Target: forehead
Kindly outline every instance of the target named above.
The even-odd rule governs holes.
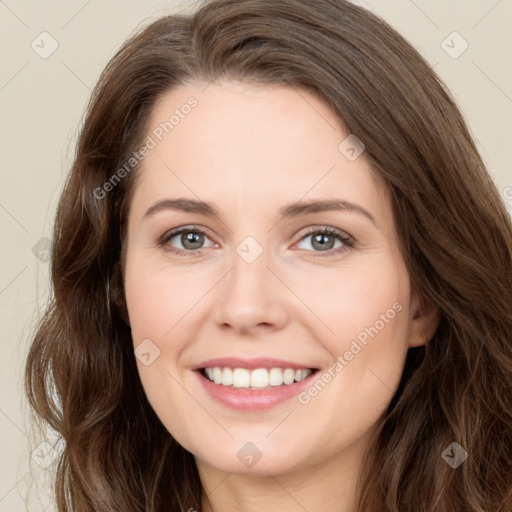
[[[292,200],[326,197],[343,197],[356,201],[379,202],[384,189],[369,165],[364,154],[352,162],[344,152],[347,139],[350,135],[327,104],[306,89],[277,84],[264,84],[258,85],[235,81],[209,83],[198,83],[177,87],[162,96],[152,111],[148,124],[147,136],[153,141],[152,148],[142,162],[133,201],[146,204],[168,194],[194,196],[217,203],[224,202],[234,207],[254,210],[258,202],[267,206],[275,202],[281,206],[283,199]]]

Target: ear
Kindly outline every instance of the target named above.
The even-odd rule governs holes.
[[[425,301],[420,298],[415,292],[411,302],[411,324],[409,338],[409,347],[417,347],[426,344],[434,335],[438,327],[441,317],[439,309],[436,305],[426,305]]]
[[[122,274],[119,261],[113,267],[112,275],[110,281],[110,299],[119,313],[121,317],[128,326],[130,326],[130,322],[126,303],[124,293],[124,287],[122,278]]]

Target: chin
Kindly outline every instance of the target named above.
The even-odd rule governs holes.
[[[269,473],[275,476],[299,470],[306,465],[304,459],[305,455],[303,446],[290,446],[285,449],[281,441],[274,443],[267,440],[262,442],[240,441],[234,441],[223,447],[217,445],[214,450],[199,450],[194,454],[197,462],[202,462],[223,472],[238,474],[258,476],[268,476]]]

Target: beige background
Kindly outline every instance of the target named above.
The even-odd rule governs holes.
[[[77,133],[89,94],[101,71],[120,44],[137,28],[166,13],[189,8],[193,2],[116,0],[49,0],[44,2],[8,0],[0,2],[0,106],[2,119],[0,137],[0,223],[2,238],[0,277],[1,356],[0,361],[0,511],[53,511],[44,484],[48,472],[42,468],[54,457],[55,451],[32,438],[23,391],[23,367],[31,329],[48,293],[48,265],[44,258],[45,238],[50,237],[56,203],[73,154]],[[361,3],[382,16],[403,34],[431,63],[453,92],[467,120],[492,175],[502,192],[512,185],[511,160],[512,68],[510,55],[512,47],[512,0],[366,0]],[[54,44],[59,46],[47,59],[40,56]],[[505,199],[512,209],[512,192]],[[466,45],[470,45],[465,52],[453,59]],[[39,249],[37,258],[33,249],[36,244]]]

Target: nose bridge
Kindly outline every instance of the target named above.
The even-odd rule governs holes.
[[[282,286],[269,269],[271,265],[269,259],[270,251],[266,250],[254,237],[248,236],[236,246],[231,258],[231,270],[226,277],[221,293],[222,295],[217,303],[216,319],[219,324],[228,324],[237,329],[247,331],[259,324],[267,324],[280,325],[285,321],[286,309],[283,304]]]
[[[268,268],[269,263],[268,259],[269,253],[253,236],[246,236],[235,248],[232,258],[232,270],[228,278],[228,288],[227,292],[235,294],[239,303],[246,296],[251,295],[253,300],[256,298],[261,301],[269,291],[269,288],[273,285],[269,281],[271,273]]]

